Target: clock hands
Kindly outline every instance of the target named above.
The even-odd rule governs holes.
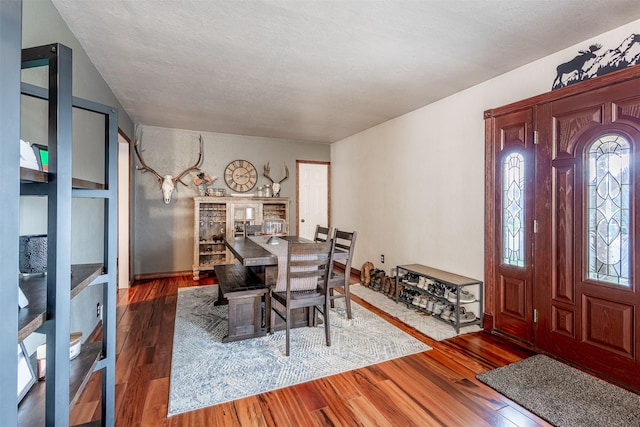
[[[248,191],[255,186],[257,179],[257,173],[254,166],[249,162],[245,160],[234,160],[228,164],[225,170],[225,182],[230,188],[236,191]]]

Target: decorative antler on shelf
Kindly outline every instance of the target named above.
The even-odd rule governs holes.
[[[279,197],[279,195],[281,187],[280,183],[289,178],[289,171],[287,166],[284,162],[285,176],[279,181],[277,181],[273,180],[270,176],[270,168],[269,161],[264,167],[264,171],[263,175],[267,178],[272,182],[273,194],[274,197]]]
[[[162,176],[152,168],[145,163],[139,150],[139,141],[142,136],[142,132],[140,132],[139,137],[137,135],[134,145],[134,149],[141,166],[136,166],[136,169],[143,172],[148,171],[153,173],[158,179],[163,196],[164,203],[169,204],[171,200],[172,194],[175,188],[176,182],[179,182],[186,186],[188,185],[180,179],[192,170],[197,169],[202,159],[203,149],[203,139],[200,134],[199,141],[200,146],[198,158],[194,165],[189,167],[177,175],[178,176],[166,175]]]

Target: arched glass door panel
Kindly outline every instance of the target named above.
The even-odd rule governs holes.
[[[588,220],[586,234],[588,263],[587,276],[591,279],[620,285],[629,286],[630,282],[630,159],[631,155],[630,144],[623,136],[615,134],[607,134],[600,137],[590,145],[588,151],[586,216]]]

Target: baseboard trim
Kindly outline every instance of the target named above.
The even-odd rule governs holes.
[[[135,286],[136,282],[144,280],[152,280],[157,279],[170,278],[182,276],[188,276],[193,274],[193,271],[190,270],[188,271],[168,272],[140,274],[134,275],[133,281],[130,286]],[[351,279],[355,280],[359,282],[360,280],[360,270],[353,268],[351,270]],[[335,263],[334,267],[336,270],[344,272],[344,265],[339,263]]]
[[[194,271],[189,270],[189,271],[170,272],[154,273],[140,274],[134,275],[133,285],[135,285],[135,282],[143,280],[149,280],[175,277],[182,276],[192,275]]]
[[[352,267],[351,269],[350,278],[352,280],[354,280],[359,283],[360,281],[360,270],[356,269]],[[334,269],[340,272],[344,273],[345,269],[345,265],[341,263],[337,262],[335,263],[334,264]]]
[[[494,320],[493,315],[485,312],[483,316],[483,324],[482,326],[484,330],[489,331],[493,331],[494,329]]]
[[[91,333],[86,339],[85,342],[89,343],[92,342],[97,342],[101,337],[103,323],[101,319],[96,325],[94,329]]]

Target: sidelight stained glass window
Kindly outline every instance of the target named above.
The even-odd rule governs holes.
[[[587,213],[588,269],[587,273],[589,278],[610,283],[629,286],[630,282],[630,169],[630,143],[623,136],[615,134],[607,134],[594,141],[588,149],[587,185]]]
[[[525,189],[524,185],[525,167],[524,156],[520,153],[511,153],[504,159],[502,167],[502,198],[503,206],[502,210],[503,260],[503,264],[523,267],[525,262],[525,228]]]

